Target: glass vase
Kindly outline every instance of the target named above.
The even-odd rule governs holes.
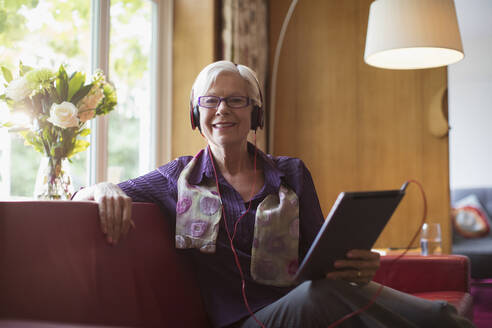
[[[69,200],[73,194],[74,189],[68,166],[70,165],[66,158],[61,158],[43,157],[41,161],[36,180],[34,193],[34,197],[39,200]]]

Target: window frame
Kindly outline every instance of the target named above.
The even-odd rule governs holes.
[[[144,142],[140,141],[139,149],[143,149],[142,143],[147,151],[139,153],[139,175],[154,169],[159,165],[171,161],[172,109],[172,70],[174,7],[174,0],[147,0],[152,6],[152,47],[149,57],[151,73],[150,82],[151,86],[150,113],[145,118],[150,136]],[[109,70],[110,26],[110,0],[90,0],[91,10],[90,34],[91,40],[90,69],[93,74],[96,69],[101,69],[110,81]],[[85,164],[86,172],[82,185],[89,185],[108,180],[108,115],[101,115],[88,122],[91,129],[89,149],[86,151],[87,159]],[[8,142],[8,148],[2,148],[0,152],[0,158],[2,162],[9,163],[0,169],[1,179],[0,199],[24,199],[33,197],[12,195],[11,142]],[[145,159],[143,165],[141,159]]]
[[[147,0],[152,2],[152,40],[156,40],[152,45],[150,62],[152,70],[151,79],[151,106],[147,121],[150,132],[150,140],[140,140],[140,150],[143,144],[150,144],[149,153],[140,157],[139,173],[142,174],[156,168],[158,164],[168,162],[171,158],[172,78],[172,46],[173,24],[173,0]],[[110,0],[92,0],[91,6],[92,12],[91,36],[92,40],[91,70],[101,69],[110,81],[109,70],[110,23]],[[107,180],[108,174],[108,116],[99,116],[91,122],[91,132],[90,139],[91,145],[89,150],[88,163],[89,167],[88,184],[93,184]]]

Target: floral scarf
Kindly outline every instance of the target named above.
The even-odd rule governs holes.
[[[259,205],[256,212],[250,271],[254,280],[260,283],[277,286],[288,286],[293,284],[293,279],[298,266],[299,222],[299,209],[298,198],[294,191],[282,185],[279,189],[278,194],[269,194]],[[178,179],[178,199],[176,209],[176,248],[182,249],[191,248],[196,248],[205,253],[214,253],[216,249],[216,242],[222,210],[222,203],[214,181],[208,183],[203,182],[199,185],[190,185],[188,179],[202,151],[193,158],[183,170]]]

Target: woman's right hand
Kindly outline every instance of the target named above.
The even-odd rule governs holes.
[[[126,236],[130,228],[135,226],[134,222],[131,219],[132,200],[115,184],[107,182],[103,182],[90,187],[85,188],[76,193],[73,200],[93,200],[98,203],[101,228],[107,239],[110,244],[116,244],[120,239],[122,237]]]

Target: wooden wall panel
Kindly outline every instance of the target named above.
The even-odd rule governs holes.
[[[189,112],[189,100],[191,87],[198,73],[207,65],[214,61],[215,55],[215,19],[216,11],[214,0],[174,0],[173,61],[173,94],[171,155],[173,159],[183,155],[194,155],[206,145],[198,130],[191,130]]]
[[[391,189],[398,188],[408,179],[416,179],[422,183],[427,194],[429,213],[429,220],[442,223],[443,231],[443,243],[445,251],[450,251],[448,137],[438,139],[430,134],[427,121],[431,99],[447,85],[445,68],[423,70],[401,71],[377,69],[366,65],[363,60],[368,13],[371,0],[305,0],[298,3],[286,35],[280,61],[277,85],[277,104],[275,122],[274,153],[299,157],[304,160],[312,173],[324,213],[328,213],[339,192],[350,190]],[[377,247],[405,247],[417,229],[422,215],[422,201],[417,187],[411,185],[405,198],[377,243]],[[273,55],[281,24],[290,3],[282,0],[270,0],[270,53]]]

